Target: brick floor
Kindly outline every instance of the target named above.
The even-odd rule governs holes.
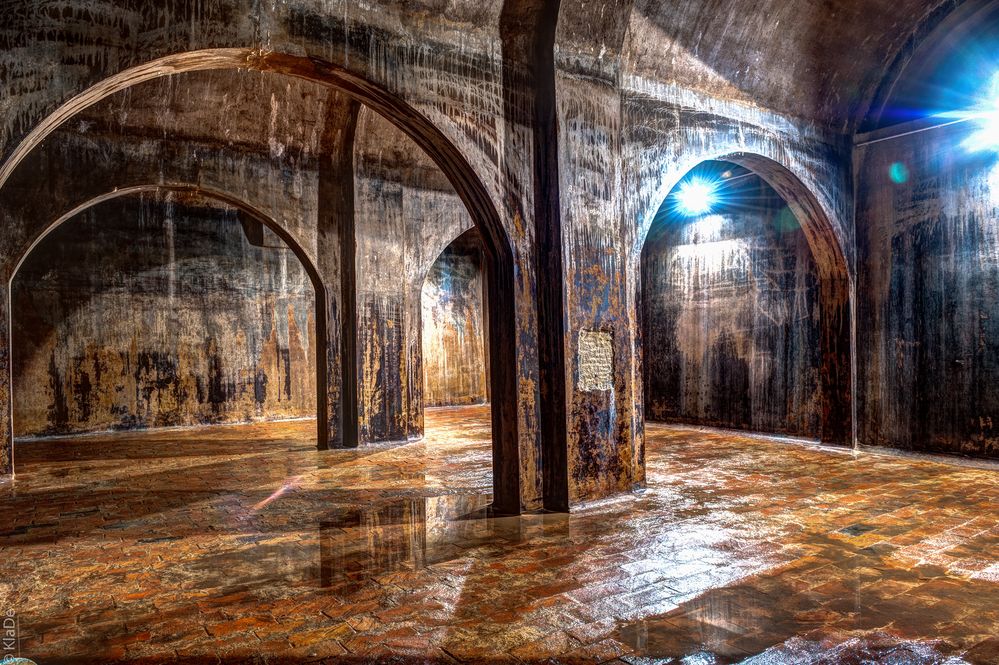
[[[837,451],[728,433],[652,425],[648,427],[649,490],[637,495],[601,502],[566,515],[489,519],[482,514],[490,489],[487,410],[474,408],[429,411],[427,439],[404,446],[321,452],[312,448],[314,423],[298,422],[87,437],[18,443],[18,478],[0,489],[0,606],[18,613],[22,655],[41,663],[178,662],[272,663],[343,662],[755,663],[999,663],[999,472],[925,460]]]

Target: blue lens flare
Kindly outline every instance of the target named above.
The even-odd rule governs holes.
[[[983,91],[975,108],[959,113],[946,114],[946,115],[975,121],[977,128],[962,142],[962,146],[970,152],[977,152],[989,150],[999,151],[999,73],[995,73]]]
[[[696,216],[705,214],[710,212],[718,202],[717,184],[701,178],[693,178],[681,184],[674,195],[676,202],[676,209],[685,216]]]

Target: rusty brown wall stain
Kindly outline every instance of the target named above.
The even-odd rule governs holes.
[[[14,421],[17,435],[200,424],[315,415],[315,365],[312,350],[314,294],[310,280],[293,253],[268,233],[268,248],[249,245],[235,210],[175,203],[157,194],[107,201],[64,223],[37,247],[14,280],[13,303],[20,315],[14,319]]]
[[[477,235],[473,232],[461,236],[440,255],[428,272],[422,291],[422,335],[424,382],[424,402],[426,406],[443,406],[479,404],[488,401],[487,370],[488,361],[486,345],[481,245]]]
[[[690,423],[819,437],[821,428],[818,274],[807,242],[796,218],[779,195],[757,177],[750,176],[721,189],[728,203],[707,214],[688,217],[674,210],[668,199],[648,238],[642,256],[642,312],[646,417],[651,420]]]

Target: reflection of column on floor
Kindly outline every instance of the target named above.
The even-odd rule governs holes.
[[[419,570],[431,564],[459,556],[474,544],[500,537],[513,542],[520,540],[521,521],[517,519],[498,519],[489,517],[486,510],[491,497],[485,494],[470,495],[452,495],[412,499],[399,499],[371,507],[343,506],[334,508],[328,519],[320,522],[320,584],[325,587],[399,570]]]

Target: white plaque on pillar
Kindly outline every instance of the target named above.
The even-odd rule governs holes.
[[[613,390],[613,338],[611,333],[607,332],[588,330],[581,330],[578,339],[578,389],[583,392],[592,392]]]

